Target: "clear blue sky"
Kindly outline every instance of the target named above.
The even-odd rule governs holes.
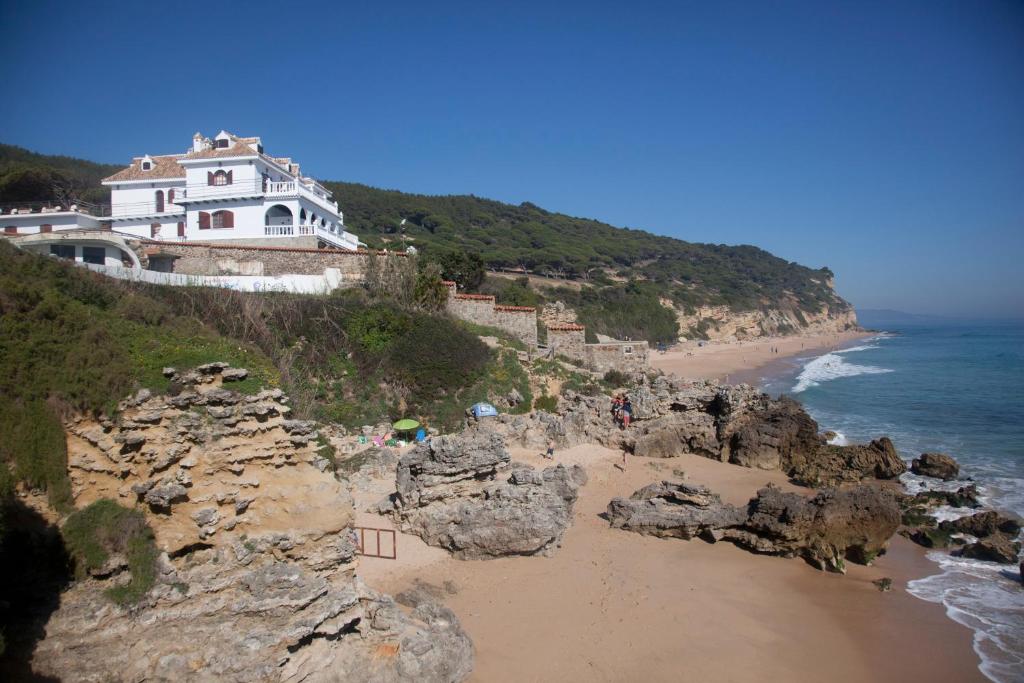
[[[294,156],[314,176],[424,193],[470,193],[516,203],[529,200],[546,208],[697,241],[756,244],[790,260],[834,268],[840,293],[859,305],[938,314],[1024,315],[1024,1],[823,2],[503,3],[362,2],[358,3],[222,2],[155,4],[135,1],[126,3],[3,2],[0,6],[0,140],[43,152],[125,163],[135,154],[182,152],[195,130],[261,135],[269,152]]]

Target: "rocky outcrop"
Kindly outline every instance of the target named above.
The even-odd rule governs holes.
[[[185,372],[165,369],[171,388],[166,396],[143,391],[121,404],[118,418],[99,422],[83,419],[68,424],[69,472],[77,507],[108,497],[143,511],[160,550],[153,587],[134,605],[123,607],[111,603],[105,590],[129,580],[124,561],[108,563],[94,578],[78,581],[61,596],[60,607],[51,617],[31,663],[36,672],[66,681],[153,680],[291,681],[459,681],[468,676],[473,664],[472,644],[451,612],[428,601],[409,609],[363,585],[358,576],[351,495],[320,452],[317,424],[289,418],[288,398],[276,389],[246,395],[227,388],[248,374],[219,362]]]
[[[650,380],[644,377],[628,391],[634,409],[632,427],[621,431],[611,418],[608,397],[566,393],[559,404],[559,415],[537,412],[530,415],[501,415],[479,425],[502,435],[508,441],[530,447],[541,447],[551,439],[564,447],[593,442],[613,448],[623,448],[643,457],[671,457],[688,453],[753,468],[784,471],[798,481],[817,486],[834,486],[870,478],[893,479],[907,469],[888,439],[883,438],[866,446],[828,446],[818,432],[818,425],[797,402],[785,397],[775,399],[746,385],[731,386],[712,381],[689,382],[663,376]]]
[[[337,561],[339,551],[331,546],[352,522],[352,501],[347,487],[328,472],[329,461],[320,453],[316,423],[289,419],[288,399],[279,388],[246,395],[229,389],[230,381],[245,378],[245,371],[216,362],[186,372],[164,369],[170,381],[169,395],[154,395],[145,390],[123,404],[117,419],[100,422],[83,419],[68,424],[68,468],[76,506],[80,508],[100,498],[109,498],[128,506],[139,504],[148,511],[159,549],[173,555],[193,546],[230,544],[243,535],[248,538],[288,536],[288,549],[277,549],[282,556],[328,566]]]
[[[1020,521],[1000,514],[995,511],[990,510],[954,520],[944,521],[939,524],[939,528],[950,533],[963,533],[979,538],[985,537],[1001,532],[1015,537],[1021,529]]]
[[[403,610],[390,598],[371,590],[345,573],[329,578],[294,562],[274,560],[273,548],[261,545],[250,548],[240,541],[236,547],[205,548],[173,560],[164,555],[160,564],[158,582],[143,604],[128,610],[111,606],[99,581],[80,582],[62,596],[61,607],[46,625],[46,637],[37,647],[33,662],[34,671],[66,681],[155,680],[282,681],[325,681],[348,680],[394,682],[406,680],[457,681],[467,677],[473,665],[472,644],[451,612],[435,604],[423,604],[413,611]],[[354,547],[348,546],[349,561]]]
[[[836,446],[822,445],[815,449],[811,457],[806,457],[801,453],[796,455],[791,462],[790,475],[796,483],[810,487],[835,486],[844,483],[853,483],[868,478],[887,480],[895,479],[907,469],[904,462],[897,453],[889,437],[883,437],[864,445]]]
[[[723,503],[720,497],[704,486],[664,481],[651,484],[637,491],[628,499],[616,498],[611,501],[607,509],[607,515],[612,528],[624,529],[653,536],[689,539],[698,536],[705,536],[710,540],[719,540],[722,530],[742,527],[748,517],[745,509]]]
[[[920,457],[912,460],[911,471],[915,474],[949,481],[955,479],[959,476],[959,464],[951,456],[939,453],[923,453]]]
[[[569,524],[578,490],[586,481],[586,474],[582,467],[560,465],[538,471],[529,466],[512,463],[502,438],[495,433],[471,428],[459,435],[436,437],[420,445],[399,460],[396,477],[397,491],[383,506],[403,529],[418,535],[430,544],[446,548],[459,558],[474,559],[514,555],[550,554],[558,545]]]
[[[641,489],[628,499],[616,498],[608,505],[607,514],[611,526],[657,536],[672,536],[687,539],[698,536],[710,541],[727,540],[755,552],[803,558],[818,568],[843,571],[846,559],[866,564],[883,551],[900,522],[899,507],[891,494],[876,487],[863,485],[844,490],[829,489],[809,498],[770,486],[760,490],[745,509],[726,504],[705,487],[661,481]]]
[[[960,557],[996,562],[1006,564],[1017,564],[1022,544],[1003,534],[994,534],[987,537],[966,545],[960,551]]]

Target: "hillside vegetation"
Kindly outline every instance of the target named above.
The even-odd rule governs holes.
[[[345,212],[346,225],[370,245],[411,244],[428,253],[456,249],[479,254],[490,268],[521,268],[541,274],[571,279],[581,279],[597,285],[617,286],[616,279],[639,279],[657,284],[660,295],[688,308],[703,305],[726,305],[738,311],[768,307],[795,308],[816,312],[825,305],[839,306],[843,303],[827,284],[833,275],[827,268],[816,270],[781,259],[757,247],[691,243],[638,230],[619,228],[594,220],[550,212],[528,203],[517,206],[471,196],[426,196],[379,189],[352,183],[326,182]]]
[[[528,379],[512,348],[490,349],[459,322],[428,312],[409,302],[377,299],[362,289],[341,291],[331,296],[245,294],[218,289],[141,286],[113,280],[53,258],[32,255],[0,240],[0,493],[9,493],[15,482],[46,491],[54,508],[68,512],[72,504],[66,473],[66,452],[61,420],[71,413],[113,413],[119,400],[141,388],[166,391],[163,367],[187,368],[218,360],[249,369],[250,377],[232,387],[245,393],[279,385],[290,395],[296,415],[355,427],[409,416],[445,429],[458,425],[468,404],[517,391],[525,398],[518,410],[527,410],[532,399]]]
[[[548,288],[538,294],[538,300],[561,300],[574,308],[591,333],[661,342],[674,342],[681,332],[675,318],[678,312],[691,315],[701,306],[724,306],[733,311],[789,311],[797,322],[807,313],[846,311],[850,306],[831,289],[832,272],[827,268],[813,269],[777,257],[757,247],[691,243],[638,230],[615,227],[599,221],[550,212],[527,202],[517,206],[468,195],[428,196],[374,188],[360,184],[325,181],[344,212],[347,227],[371,247],[416,248],[466,291],[476,291],[484,285],[484,270],[520,270],[551,277],[577,286]],[[71,198],[105,202],[110,195],[98,182],[119,167],[65,157],[41,155],[16,147],[0,144],[0,202]],[[502,303],[522,303],[499,298]]]
[[[38,154],[16,146],[0,144],[0,203],[27,202],[52,200],[66,202],[83,201],[95,203],[109,203],[109,191],[100,184],[102,179],[120,170],[122,166],[96,163],[71,157]]]

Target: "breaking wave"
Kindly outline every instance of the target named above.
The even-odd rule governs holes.
[[[877,348],[877,345],[868,344],[831,352],[812,360],[804,365],[803,369],[797,377],[797,381],[792,389],[792,393],[800,393],[824,382],[846,377],[850,377],[867,374],[880,374],[892,372],[890,369],[866,365],[859,365],[846,361],[843,354]]]

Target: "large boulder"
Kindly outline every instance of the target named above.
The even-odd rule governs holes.
[[[586,471],[581,467],[560,465],[539,471],[525,465],[512,464],[500,434],[472,428],[456,436],[438,437],[420,445],[399,460],[396,477],[397,489],[390,511],[402,529],[418,535],[428,543],[448,549],[457,557],[465,559],[491,558],[509,555],[550,554],[557,547],[570,523],[579,487],[586,483]]]
[[[664,481],[659,483],[653,483],[637,491],[629,498],[615,498],[608,504],[607,517],[612,527],[660,537],[677,537],[685,539],[702,536],[710,540],[717,540],[722,529],[742,526],[746,518],[746,510],[722,502],[720,497],[704,486]]]
[[[701,412],[678,413],[668,415],[646,423],[641,423],[632,439],[631,448],[634,455],[644,457],[666,458],[688,453],[692,453],[714,458],[718,458],[719,446],[714,419],[711,415]]]
[[[793,463],[813,455],[819,447],[818,425],[795,400],[784,397],[769,403],[762,409],[747,413],[725,443],[724,459],[734,464],[761,469],[790,469]]]
[[[797,484],[813,487],[836,486],[845,483],[855,483],[868,478],[887,480],[896,478],[906,471],[906,466],[888,437],[882,437],[865,445],[851,445],[847,446],[819,445],[813,450],[805,450],[791,459],[787,472]]]
[[[881,553],[900,524],[900,509],[893,495],[876,487],[861,485],[845,490],[829,489],[809,499],[797,493],[785,493],[773,485],[761,489],[745,509],[722,503],[719,497],[705,487],[667,482],[652,484],[634,493],[629,499],[615,498],[608,504],[607,515],[612,527],[658,536],[670,536],[688,539],[698,536],[710,541],[727,540],[754,552],[802,558],[820,569],[845,571],[845,559],[860,563],[868,563]]]
[[[937,453],[923,453],[920,457],[912,460],[911,471],[915,474],[949,481],[955,479],[959,476],[959,465],[955,459],[948,455]]]
[[[889,540],[900,524],[900,509],[893,495],[874,486],[860,485],[849,489],[828,489],[809,499],[795,493],[785,493],[773,486],[762,488],[748,506],[748,518],[744,526],[744,533],[737,534],[733,540],[755,551],[790,556],[799,555],[817,568],[843,571],[845,558],[860,563],[868,563],[883,552]]]
[[[954,520],[943,521],[939,524],[939,528],[950,533],[964,533],[980,539],[1000,532],[1015,536],[1021,529],[1020,521],[1001,515],[994,511],[990,510]]]
[[[962,557],[1008,564],[1018,563],[1021,544],[1002,534],[994,534],[967,545],[959,552]]]

